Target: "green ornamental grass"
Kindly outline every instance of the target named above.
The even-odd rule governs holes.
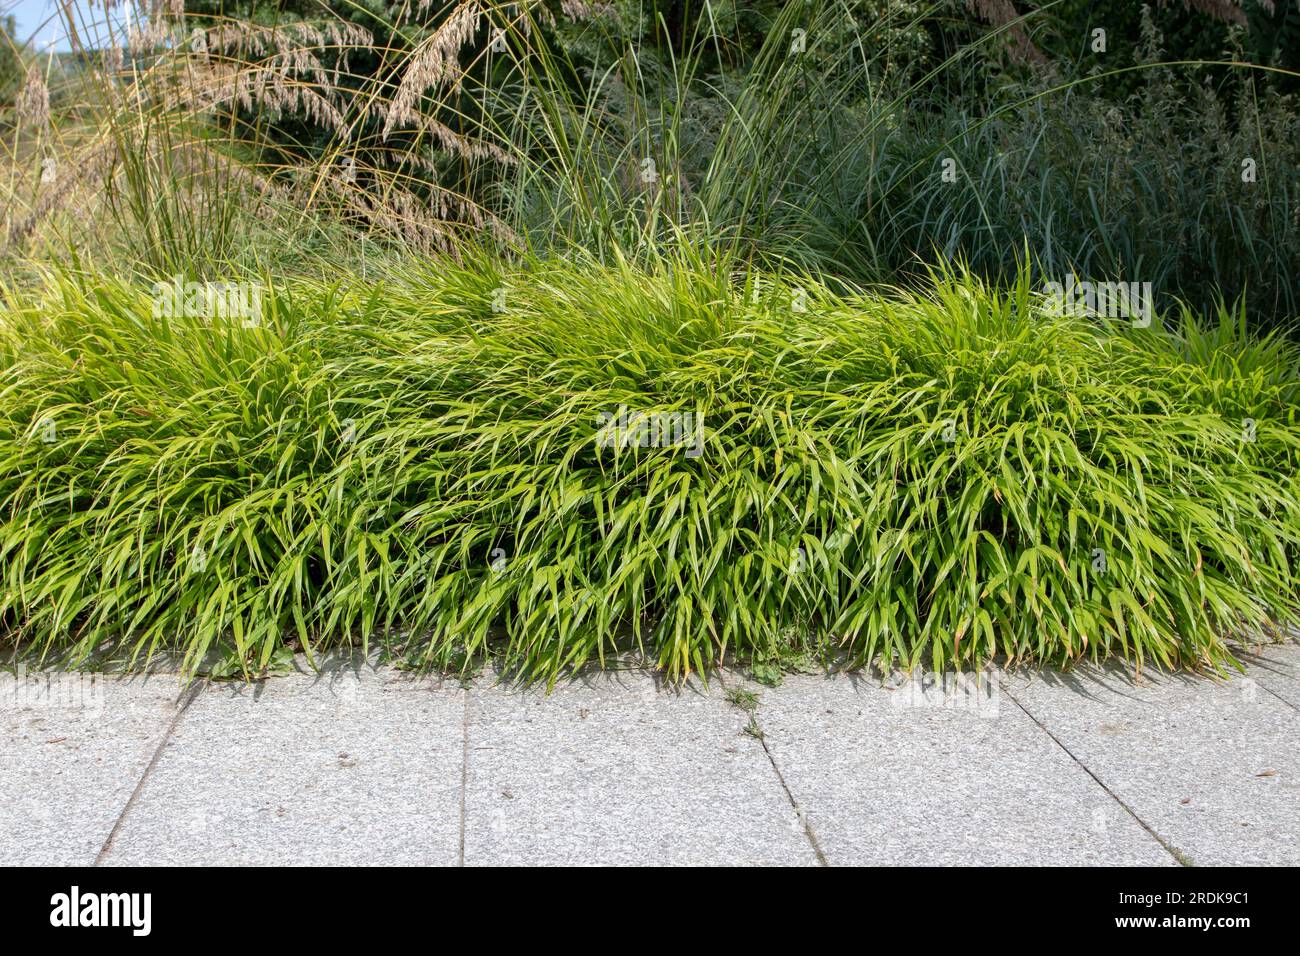
[[[409,652],[443,668],[492,654],[530,679],[551,679],[580,665],[637,650],[677,679],[734,658],[771,658],[794,638],[849,663],[968,668],[988,660],[1064,664],[1086,658],[1216,669],[1231,663],[1231,640],[1296,622],[1300,509],[1296,347],[1280,337],[1249,338],[1240,312],[1225,306],[1211,328],[1185,314],[1159,316],[1151,327],[1048,312],[1025,271],[1004,291],[963,273],[937,275],[927,292],[834,290],[807,276],[748,273],[740,264],[682,251],[651,264],[535,261],[509,267],[482,257],[418,267],[380,282],[280,280],[261,288],[259,315],[156,314],[153,289],[116,278],[57,273],[41,289],[8,292],[0,316],[0,610],[10,645],[83,660],[108,651],[142,661],[158,651],[179,652],[192,671],[219,648],[233,648],[246,674],[258,673],[292,645],[309,653],[400,636]]]

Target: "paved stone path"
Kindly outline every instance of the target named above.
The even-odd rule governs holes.
[[[349,661],[253,685],[199,683],[183,689],[175,675],[84,681],[60,674],[47,686],[32,675],[0,675],[0,864],[960,864],[1211,865],[1300,863],[1300,644],[1266,647],[1249,657],[1248,675],[1224,682],[1147,673],[1139,683],[1118,669],[1002,675],[956,685],[797,674],[768,689],[735,674],[674,689],[639,671],[599,675],[558,685],[550,695],[480,677],[465,686]]]

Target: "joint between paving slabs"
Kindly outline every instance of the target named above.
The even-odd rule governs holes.
[[[1284,697],[1270,687],[1256,682],[1257,686],[1261,687],[1263,690],[1284,704],[1299,712],[1300,712],[1300,706],[1288,699]]]
[[[151,775],[184,715],[190,706],[210,683],[207,679],[196,681],[192,686],[182,691],[177,703],[176,710],[150,760],[110,831],[95,859],[93,866],[101,866],[112,848],[115,840],[127,816],[137,802],[147,781]]]
[[[1090,777],[1095,781],[1100,788],[1126,812],[1168,852],[1181,866],[1188,867],[1195,865],[1189,856],[1162,836],[1144,820],[1124,801],[1096,774],[1011,693],[1004,683],[1001,690],[1016,706]]]
[[[757,717],[758,698],[755,696],[753,703],[747,706],[731,699],[732,704],[749,713],[750,717],[750,725],[744,731],[757,740],[762,748],[775,775],[790,805],[803,827],[804,834],[817,860],[819,866],[825,867],[830,865],[819,843],[810,821],[800,805],[786,781],[767,742]],[[719,674],[719,683],[726,691],[726,682],[723,676]],[[736,693],[744,694],[743,688],[735,688]]]
[[[466,830],[466,811],[468,772],[469,741],[470,697],[470,686],[463,686],[462,691],[463,696],[462,747],[462,759],[459,816],[459,839],[458,866],[465,867]]]

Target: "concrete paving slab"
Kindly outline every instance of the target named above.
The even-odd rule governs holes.
[[[465,694],[457,685],[441,687],[387,670],[331,664],[318,675],[298,674],[251,685],[212,685],[188,707],[103,858],[104,865],[403,865],[454,864],[458,861]]]
[[[1294,707],[1300,709],[1300,644],[1290,642],[1280,644],[1252,645],[1238,654],[1238,658],[1248,669],[1244,679],[1256,681],[1260,686],[1276,695]]]
[[[1067,675],[1018,676],[1008,682],[1008,690],[1097,777],[1163,839],[1195,865],[1298,864],[1300,858],[1300,712],[1251,680],[1215,681],[1191,676],[1168,676],[1146,671],[1138,684],[1127,671],[1114,668],[1082,668]]]
[[[173,720],[182,686],[175,676],[125,679],[75,673],[38,673],[25,670],[0,674],[0,835],[0,865],[92,865]]]
[[[779,687],[762,690],[757,716],[777,765],[831,865],[1178,865],[1172,856],[989,679],[896,681],[890,687],[865,677],[788,676]]]
[[[706,690],[691,683],[679,692],[658,686],[651,676],[639,673],[601,675],[584,682],[558,684],[549,697],[537,688],[522,691],[480,680],[470,692],[465,841],[465,864],[614,864],[675,865],[734,864],[817,864],[816,856],[759,740],[744,733],[750,715],[726,701],[717,680]]]

